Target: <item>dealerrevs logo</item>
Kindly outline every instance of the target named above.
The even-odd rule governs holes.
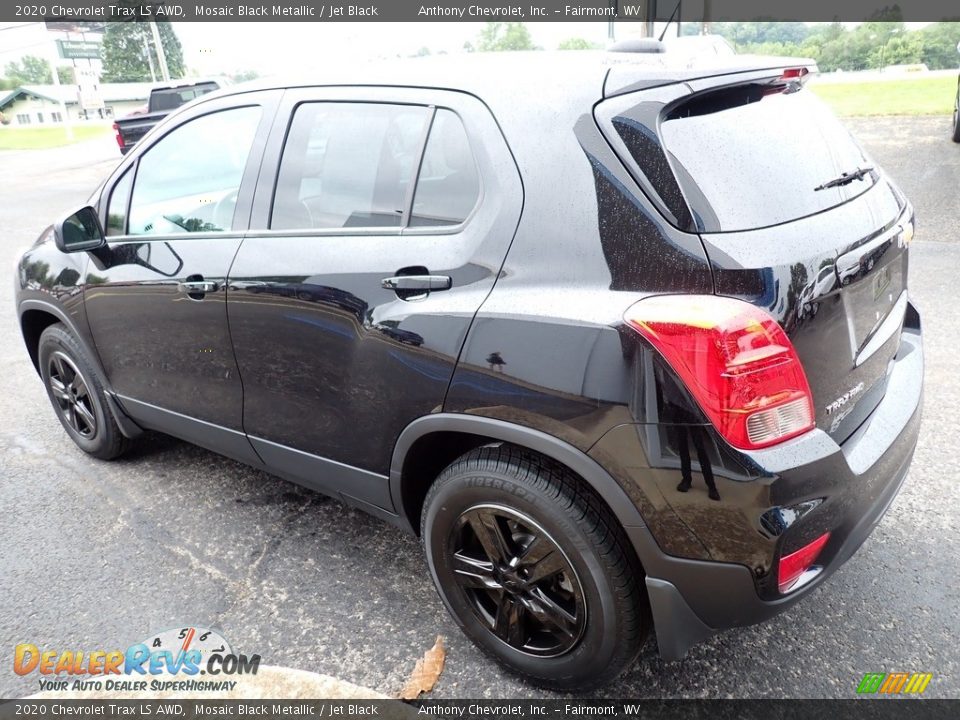
[[[17,675],[26,676],[36,673],[39,677],[40,690],[98,690],[121,691],[168,690],[180,691],[231,690],[237,683],[222,677],[258,673],[261,656],[235,653],[224,637],[215,630],[198,627],[184,627],[165,631],[130,646],[125,651],[97,649],[92,650],[44,648],[28,643],[17,644],[14,653],[13,669]],[[195,676],[214,676],[201,681]]]

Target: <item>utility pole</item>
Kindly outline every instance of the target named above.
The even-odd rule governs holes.
[[[158,62],[160,66],[160,70],[164,81],[169,82],[170,77],[165,55],[156,21],[151,20],[149,23],[157,54]]]
[[[73,142],[74,138],[73,126],[73,122],[68,111],[67,104],[61,93],[61,85],[57,71],[59,60],[59,54],[55,50],[52,55],[53,62],[51,63],[52,73],[52,80],[56,89],[55,93],[61,107],[68,142]],[[79,96],[77,106],[80,107]]]
[[[152,82],[156,83],[156,76],[153,58],[153,54],[151,48],[150,43],[145,33],[141,34],[143,42],[143,53],[148,64],[149,69]]]

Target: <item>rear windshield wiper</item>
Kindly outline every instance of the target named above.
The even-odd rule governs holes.
[[[814,188],[814,192],[830,188],[846,185],[856,180],[860,180],[868,174],[874,171],[874,166],[866,166],[864,167],[859,167],[848,173],[843,173],[838,177],[828,181]]]

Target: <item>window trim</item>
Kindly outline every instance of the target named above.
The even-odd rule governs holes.
[[[297,110],[303,105],[326,103],[343,105],[352,104],[385,105],[421,107],[430,111],[418,148],[419,155],[413,180],[408,189],[400,226],[362,226],[347,228],[290,228],[278,229],[268,228],[248,229],[246,236],[259,238],[272,237],[409,236],[452,235],[460,234],[478,212],[485,198],[485,186],[482,172],[474,151],[469,132],[462,116],[454,107],[428,102],[414,102],[378,99],[316,98],[312,99],[299,99],[290,106],[285,123],[271,183],[266,219],[268,224],[272,224],[274,207],[283,155]],[[409,226],[409,221],[426,149],[437,113],[441,110],[447,110],[455,115],[463,127],[477,173],[479,184],[478,196],[470,212],[464,220],[457,224],[434,226]]]
[[[112,237],[119,238],[128,236],[129,218],[129,214],[133,193],[133,189],[136,179],[136,174],[139,164],[139,158],[130,166],[124,170],[112,184],[106,198],[105,211],[106,222],[103,226],[105,235],[108,238]],[[124,209],[124,219],[122,231],[119,235],[109,235],[109,211],[113,196],[117,188],[127,175],[127,173],[131,173],[130,189],[126,201]]]

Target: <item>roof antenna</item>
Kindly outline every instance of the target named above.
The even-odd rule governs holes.
[[[658,39],[662,42],[671,22],[673,22],[676,16],[678,36],[680,32],[680,24],[681,20],[680,15],[682,0],[678,0],[676,5]]]

